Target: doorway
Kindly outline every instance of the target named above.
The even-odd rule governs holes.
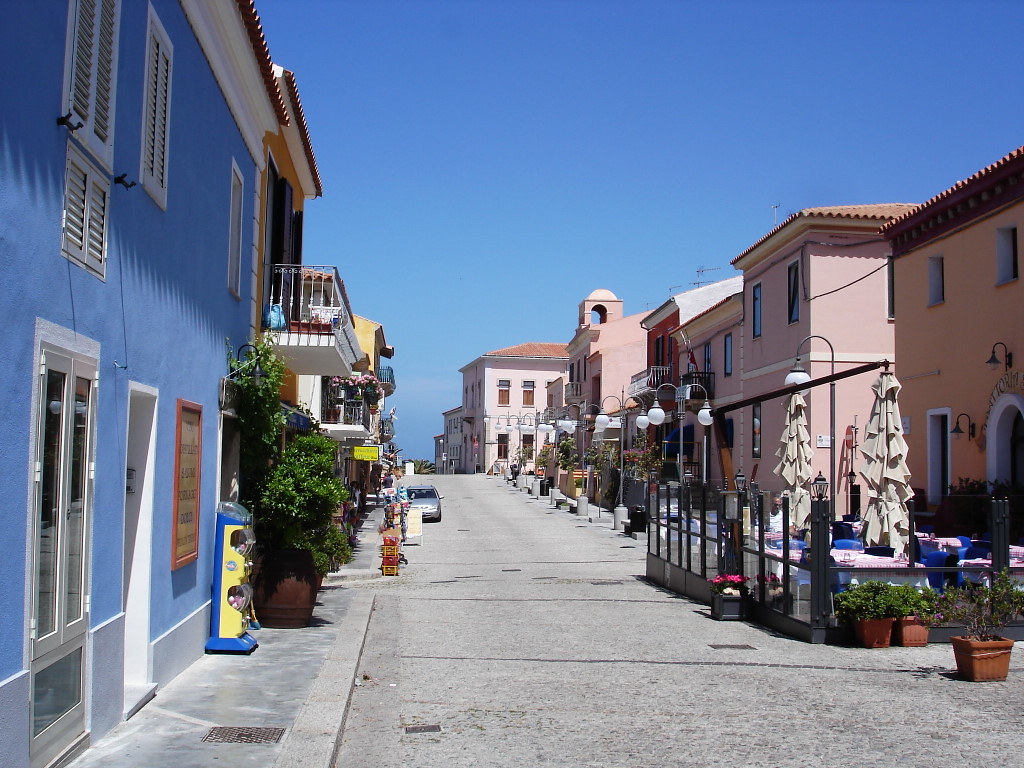
[[[156,390],[132,382],[129,393],[126,464],[126,487],[124,511],[123,607],[124,615],[124,690],[123,713],[126,720],[154,696],[156,685],[151,682],[150,653],[150,625],[154,467],[157,402]]]

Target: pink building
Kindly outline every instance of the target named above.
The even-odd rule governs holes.
[[[546,388],[553,381],[565,375],[568,356],[565,343],[529,342],[486,353],[460,369],[463,379],[462,419],[465,426],[460,436],[462,446],[460,463],[452,467],[453,471],[462,473],[485,472],[502,472],[510,463],[517,462],[527,471],[532,468],[538,434],[535,429],[541,412],[546,406]]]
[[[743,274],[742,303],[727,302],[683,324],[677,334],[692,345],[700,369],[712,376],[716,416],[707,464],[708,478],[726,483],[740,470],[766,488],[783,486],[772,473],[785,416],[785,399],[747,402],[782,387],[797,355],[812,379],[895,356],[888,243],[879,233],[880,226],[913,207],[902,204],[813,207],[795,213],[731,261]],[[807,394],[809,429],[815,451],[814,470],[836,479],[835,495],[838,514],[848,510],[849,472],[860,468],[844,438],[860,432],[871,410],[873,373],[866,373],[835,383],[835,446],[831,451],[830,385],[815,387]]]

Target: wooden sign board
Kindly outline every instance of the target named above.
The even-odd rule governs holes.
[[[173,519],[172,532],[173,536],[171,569],[176,570],[198,559],[199,544],[198,540],[200,509],[200,490],[202,451],[202,405],[178,399],[176,429]]]

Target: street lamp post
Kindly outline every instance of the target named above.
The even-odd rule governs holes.
[[[623,390],[620,396],[609,395],[602,399],[600,412],[595,419],[595,427],[607,428],[610,424],[611,420],[604,410],[604,403],[611,398],[618,403],[620,424],[619,431],[619,471],[617,495],[617,503],[613,510],[613,530],[621,530],[628,513],[623,503],[624,471],[624,437],[626,429],[626,414],[625,395]]]
[[[835,477],[836,466],[835,457],[835,433],[836,409],[835,400],[836,384],[834,380],[829,382],[830,394],[830,423],[829,446],[829,457],[830,467],[829,484],[833,491],[829,503],[830,512],[833,522],[835,519],[835,490],[836,486]],[[786,385],[802,384],[810,381],[810,376],[800,364],[800,351],[804,344],[810,340],[816,338],[822,340],[828,345],[830,352],[831,368],[830,372],[834,377],[835,371],[835,355],[832,343],[825,337],[818,335],[809,335],[802,340],[796,350],[794,367],[787,376],[785,380]]]

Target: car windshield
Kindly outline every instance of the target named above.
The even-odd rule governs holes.
[[[409,497],[411,500],[420,499],[435,499],[439,497],[435,489],[431,488],[411,488],[409,491]]]

